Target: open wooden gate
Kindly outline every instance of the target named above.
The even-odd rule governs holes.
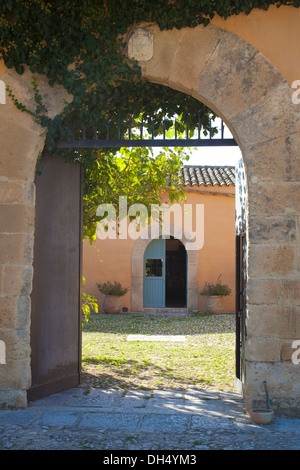
[[[31,334],[31,361],[32,383],[31,388],[26,392],[29,401],[76,386],[80,383],[81,359],[81,283],[82,229],[82,178],[80,164],[66,163],[63,159],[56,157],[45,157],[42,163],[42,174],[36,176],[36,206],[33,289],[31,297],[32,303]]]
[[[236,252],[236,379],[242,384],[244,380],[245,367],[244,350],[246,335],[246,286],[247,274],[246,257],[247,253],[246,236],[246,178],[242,159],[236,164],[235,187],[236,220],[235,223]]]

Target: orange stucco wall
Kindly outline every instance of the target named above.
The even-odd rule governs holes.
[[[198,252],[199,260],[198,281],[199,291],[208,282],[215,282],[219,274],[222,274],[222,281],[230,286],[233,293],[225,299],[225,307],[227,312],[234,312],[235,306],[234,292],[235,288],[235,208],[234,187],[214,187],[210,186],[200,191],[190,188],[186,193],[185,204],[204,204],[204,247]],[[97,288],[97,283],[108,281],[118,281],[125,287],[131,287],[131,255],[135,241],[129,238],[125,240],[116,239],[96,240],[92,247],[85,239],[83,253],[83,274],[86,279],[86,292],[93,295],[98,299],[101,310],[103,298]],[[123,298],[123,305],[131,311],[131,297],[129,291]],[[199,296],[199,309],[205,312],[205,297]],[[167,200],[164,195],[163,201]]]
[[[278,68],[290,84],[295,80],[300,79],[299,60],[300,53],[298,45],[300,44],[300,8],[295,8],[288,6],[281,6],[279,8],[271,5],[267,11],[255,9],[248,15],[242,13],[237,16],[231,16],[225,20],[217,16],[211,22],[225,30],[231,31],[241,37],[258,50]]]

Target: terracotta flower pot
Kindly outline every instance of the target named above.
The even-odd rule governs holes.
[[[255,422],[257,424],[268,424],[272,421],[274,414],[273,410],[269,409],[254,409],[250,411],[250,416],[253,422]]]
[[[122,308],[122,303],[121,298],[120,296],[106,295],[105,295],[103,303],[103,309],[105,313],[116,314],[121,312]]]
[[[206,309],[208,313],[213,314],[220,314],[224,313],[225,308],[224,305],[224,301],[223,296],[208,296],[206,300]]]

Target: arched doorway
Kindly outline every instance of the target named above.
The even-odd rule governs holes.
[[[246,408],[265,402],[263,383],[267,375],[272,391],[273,405],[292,410],[299,401],[299,374],[295,374],[295,366],[291,361],[291,348],[293,340],[298,337],[299,295],[299,229],[299,209],[298,205],[299,177],[298,151],[300,143],[299,121],[299,109],[292,101],[292,90],[286,79],[270,61],[250,44],[229,31],[213,26],[161,32],[156,26],[150,25],[154,43],[153,56],[147,61],[141,61],[143,76],[149,80],[189,93],[206,104],[223,118],[240,146],[243,155],[247,177],[247,258],[248,262],[247,283],[247,300],[246,378],[244,385]],[[30,295],[32,287],[33,226],[31,213],[34,207],[33,184],[35,162],[43,143],[45,134],[19,111],[8,105],[1,105],[0,114],[4,145],[1,170],[1,176],[7,188],[1,195],[2,212],[5,222],[2,228],[3,236],[2,243],[5,248],[7,234],[16,234],[16,219],[18,223],[18,233],[23,237],[14,237],[11,246],[11,257],[5,249],[5,257],[1,261],[1,301],[4,306],[0,314],[3,320],[2,337],[6,344],[7,363],[0,368],[1,400],[5,405],[18,406],[26,404],[26,390],[30,384]],[[143,284],[139,266],[135,263],[138,297],[142,299]],[[192,271],[197,265],[190,261],[191,251],[188,255],[188,286],[192,285]],[[6,82],[12,77],[24,84],[23,79],[12,72],[3,73],[0,78]],[[55,110],[60,100],[51,89],[49,95],[54,96]],[[188,307],[193,294],[188,287]],[[8,110],[9,106],[12,118],[7,120]]]
[[[158,228],[159,234],[159,239],[151,239],[151,227],[145,230],[135,242],[133,248],[131,258],[131,305],[133,311],[143,311],[144,307],[145,256],[151,255],[154,259],[160,259],[164,256],[166,261],[166,245],[162,243],[167,242],[169,263],[172,257],[171,253],[177,243],[179,248],[177,261],[181,258],[181,267],[180,271],[182,276],[184,268],[186,273],[186,279],[181,281],[183,286],[184,282],[186,287],[181,289],[181,303],[183,303],[183,296],[186,299],[184,307],[179,307],[191,311],[198,308],[198,300],[199,296],[198,289],[198,271],[199,259],[198,250],[190,249],[192,237],[186,230],[180,239],[176,237],[179,230],[174,224],[170,224],[168,228],[170,234],[168,239],[163,240],[161,232],[161,228]],[[175,304],[175,296],[172,297],[172,275],[171,273],[169,277],[170,282],[169,284],[168,301]],[[162,293],[164,306],[166,307],[165,296],[166,292],[165,277],[164,277]],[[161,304],[158,308],[162,308]]]
[[[174,237],[170,237],[170,239],[166,239],[160,238],[152,241],[147,247],[144,254],[144,265],[143,306],[147,308],[151,307],[158,308],[170,307],[177,308],[185,308],[187,301],[187,255],[186,250],[182,242]]]

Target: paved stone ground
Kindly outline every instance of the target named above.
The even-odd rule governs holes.
[[[214,392],[202,390],[172,391],[129,391],[92,389],[88,391],[78,387],[31,403],[25,410],[0,410],[0,450],[77,450],[128,451],[135,455],[135,451],[170,451],[171,455],[179,455],[177,451],[185,451],[191,454],[203,450],[300,450],[300,419],[275,418],[269,425],[255,425],[244,412],[243,401],[239,395],[232,392]]]

